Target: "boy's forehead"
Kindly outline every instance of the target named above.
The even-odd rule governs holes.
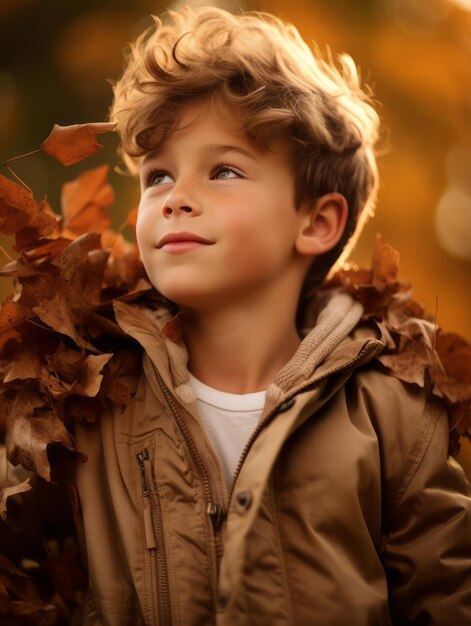
[[[289,153],[289,142],[285,140],[275,140],[269,144],[265,143],[250,136],[235,108],[224,102],[217,99],[207,98],[199,101],[189,103],[181,109],[165,127],[155,134],[155,147],[141,157],[141,166],[158,155],[162,155],[171,150],[172,144],[180,138],[185,136],[185,131],[204,130],[204,141],[198,145],[199,152],[215,157],[218,153],[237,151],[248,157],[256,157],[270,152],[285,156]]]

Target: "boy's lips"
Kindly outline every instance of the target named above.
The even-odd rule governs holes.
[[[180,232],[176,233],[169,233],[161,238],[157,245],[157,248],[160,249],[166,245],[170,244],[174,244],[181,245],[194,243],[193,244],[211,245],[215,242],[213,242],[193,233],[187,232]]]

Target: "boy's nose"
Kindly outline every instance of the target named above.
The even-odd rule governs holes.
[[[202,212],[198,210],[198,202],[195,197],[197,184],[194,177],[187,176],[184,180],[176,182],[169,191],[169,192],[163,200],[162,211],[163,216],[167,218],[173,215],[176,216],[185,213],[194,216]]]
[[[194,213],[194,209],[193,209],[189,206],[182,205],[174,208],[167,203],[163,206],[162,211],[164,217],[169,217],[174,213],[188,213],[186,214]]]

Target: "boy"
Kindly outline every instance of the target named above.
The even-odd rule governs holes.
[[[123,78],[117,83],[111,117],[117,124],[127,165],[139,175],[142,190],[136,236],[148,277],[170,305],[132,319],[123,304],[116,309],[118,324],[142,346],[143,372],[139,380],[127,380],[134,396],[127,408],[102,415],[96,424],[76,426],[76,445],[89,459],[76,467],[89,574],[89,592],[80,623],[176,625],[363,626],[424,624],[464,626],[471,623],[471,498],[462,470],[448,455],[448,421],[442,408],[418,389],[386,374],[376,359],[389,339],[382,324],[362,321],[363,307],[340,289],[323,296],[318,287],[372,209],[378,187],[374,151],[379,119],[359,86],[352,59],[343,56],[341,73],[314,57],[295,29],[271,16],[253,13],[234,16],[216,8],[185,8],[135,42]]]

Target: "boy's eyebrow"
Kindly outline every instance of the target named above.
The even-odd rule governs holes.
[[[201,149],[202,152],[208,152],[218,154],[229,152],[237,152],[242,154],[254,160],[256,159],[255,155],[247,150],[240,146],[227,145],[223,144],[208,144],[202,146]]]
[[[207,153],[220,154],[230,152],[236,152],[244,155],[252,160],[256,160],[256,156],[247,150],[240,146],[229,145],[223,144],[203,144],[200,148],[200,153]],[[158,150],[150,152],[145,156],[142,162],[145,163],[160,154],[165,154],[165,148],[160,151]]]

